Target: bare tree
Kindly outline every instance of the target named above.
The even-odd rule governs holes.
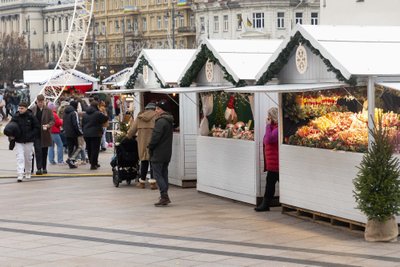
[[[43,58],[32,51],[30,54],[24,37],[20,35],[14,34],[8,35],[4,34],[0,36],[0,82],[2,83],[6,82],[11,84],[14,80],[23,78],[23,70],[30,69],[36,69],[44,67],[44,63]]]

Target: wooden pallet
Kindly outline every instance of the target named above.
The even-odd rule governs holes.
[[[358,222],[330,215],[293,206],[282,204],[282,213],[295,217],[308,220],[340,229],[345,229],[355,233],[364,233],[365,228],[365,224]]]

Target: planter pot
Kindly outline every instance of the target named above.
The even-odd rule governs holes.
[[[377,220],[373,219],[368,221],[366,225],[364,236],[366,241],[375,242],[393,242],[397,241],[397,237],[399,233],[396,218],[393,216],[392,218],[386,221],[381,222]]]

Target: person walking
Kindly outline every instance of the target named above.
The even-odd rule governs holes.
[[[150,158],[148,147],[152,134],[153,129],[155,125],[155,121],[157,113],[155,111],[156,107],[155,103],[148,103],[146,106],[144,111],[138,114],[137,118],[133,122],[130,127],[127,133],[127,138],[131,138],[137,134],[138,150],[139,157],[140,161],[140,175],[138,187],[145,188],[145,184],[149,166],[149,162]],[[150,189],[157,189],[156,182],[153,178],[152,168],[150,165],[150,175],[151,179],[149,179]]]
[[[63,124],[63,120],[58,117],[57,112],[57,108],[55,104],[49,101],[48,106],[48,107],[53,113],[55,123],[51,129],[52,146],[50,146],[49,151],[49,162],[54,165],[57,164],[58,163],[60,165],[64,164],[63,159],[63,143],[60,135],[61,131],[61,128]],[[55,146],[57,146],[57,163],[55,162]]]
[[[100,147],[101,140],[103,132],[103,124],[108,121],[108,116],[100,112],[98,106],[98,101],[92,101],[89,108],[87,109],[85,114],[83,115],[82,122],[84,139],[86,143],[90,165],[90,170],[95,170],[99,168],[98,159]]]
[[[264,149],[264,171],[267,171],[266,182],[266,186],[264,196],[262,201],[260,205],[255,208],[255,211],[260,212],[265,211],[269,211],[271,203],[275,194],[275,186],[279,178],[279,160],[278,137],[278,109],[275,107],[271,107],[268,111],[266,130],[263,141]]]
[[[28,103],[24,102],[19,102],[18,110],[12,118],[11,122],[15,122],[18,126],[19,135],[12,137],[15,141],[15,145],[17,165],[17,181],[22,182],[24,178],[29,179],[31,178],[32,158],[33,156],[34,142],[39,135],[40,131],[40,125],[37,119],[28,108]]]
[[[169,184],[168,181],[168,166],[171,159],[172,152],[173,130],[173,116],[168,112],[169,108],[168,103],[164,100],[156,103],[156,110],[157,116],[149,145],[148,145],[150,156],[150,161],[153,169],[153,173],[160,191],[160,198],[158,202],[153,205],[158,206],[165,206],[171,203],[168,193]]]
[[[68,158],[66,162],[69,166],[69,168],[77,168],[76,159],[77,155],[79,155],[81,147],[78,140],[83,134],[78,113],[77,111],[78,103],[75,101],[71,101],[69,105],[64,109],[63,122],[63,126],[65,138],[66,138],[68,154]]]
[[[35,151],[35,155],[37,168],[36,175],[47,174],[47,165],[48,149],[52,144],[51,129],[54,125],[54,119],[53,112],[47,107],[45,103],[45,98],[43,94],[38,94],[36,101],[36,105],[32,108],[32,112],[34,116],[38,119],[40,126],[41,124],[41,129],[39,137],[35,139],[34,145]]]
[[[4,111],[6,104],[6,100],[5,102],[4,95],[2,94],[0,94],[0,114],[2,117],[2,121],[7,121],[8,119]]]

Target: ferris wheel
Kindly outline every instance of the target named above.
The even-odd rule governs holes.
[[[47,81],[43,86],[39,93],[44,95],[46,99],[55,103],[63,91],[64,87],[69,84],[69,82],[73,76],[73,72],[78,64],[82,54],[89,31],[93,12],[93,4],[94,0],[75,0],[74,10],[67,38],[63,49],[55,67],[50,77],[48,77]],[[30,106],[33,106],[35,100],[33,100]]]

